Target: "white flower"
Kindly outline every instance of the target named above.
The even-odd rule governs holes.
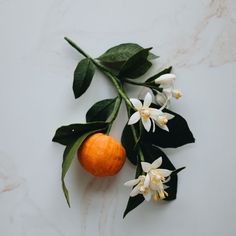
[[[147,131],[149,132],[151,127],[151,123],[152,121],[154,128],[155,126],[155,121],[160,112],[159,111],[158,109],[148,107],[150,106],[152,101],[152,97],[150,93],[148,92],[145,97],[144,100],[143,105],[141,101],[135,98],[131,98],[130,100],[132,104],[137,111],[131,116],[128,122],[128,125],[131,125],[137,122],[141,119],[143,125],[146,130]]]
[[[177,89],[171,88],[166,88],[164,89],[163,89],[162,93],[166,96],[168,100],[172,98],[173,97],[177,99],[181,98],[183,95],[181,91]]]
[[[164,106],[168,106],[169,104],[170,99],[173,97],[177,99],[181,98],[183,95],[181,91],[177,89],[174,89],[174,82],[176,78],[177,77],[173,74],[165,74],[163,75],[162,75],[156,79],[155,78],[155,83],[160,85],[159,87],[163,89],[162,92],[158,92],[158,93],[156,96],[156,100],[159,105]]]
[[[134,98],[129,99],[137,111],[131,116],[128,122],[128,125],[131,125],[139,121],[141,117],[142,123],[147,132],[149,132],[151,128],[151,122],[153,127],[152,131],[154,132],[155,130],[155,124],[164,130],[169,131],[168,127],[167,126],[168,120],[174,118],[174,115],[172,115],[168,113],[163,113],[162,111],[163,107],[160,109],[150,108],[149,105],[150,107],[152,101],[152,97],[150,93],[148,92],[145,97],[144,99],[144,103],[142,104],[143,103],[139,100]]]
[[[160,84],[160,87],[163,88],[168,88],[172,86],[173,86],[174,82],[176,78],[177,77],[173,74],[171,74],[167,73],[169,74],[164,74],[159,77],[156,80],[155,78],[155,82],[156,84]]]
[[[153,197],[155,201],[156,200],[164,199],[169,194],[164,190],[169,187],[164,184],[170,180],[170,175],[173,172],[167,169],[163,169],[157,168],[161,166],[162,162],[162,157],[160,157],[151,164],[147,162],[141,162],[141,164],[143,171],[148,174],[146,174],[144,182],[148,185],[153,193]]]
[[[161,200],[167,197],[168,193],[164,190],[168,188],[168,186],[164,184],[169,181],[172,171],[171,171],[167,169],[160,169],[159,167],[161,166],[162,162],[162,157],[160,157],[151,164],[147,162],[141,162],[141,164],[143,171],[147,174],[145,175],[140,175],[138,178],[133,180],[128,181],[123,185],[130,187],[134,187],[130,194],[131,198],[139,194],[143,195],[146,201],[150,201],[150,200],[153,195],[153,199],[157,201],[157,200]]]
[[[152,192],[149,186],[149,182],[147,182],[146,178],[143,174],[136,179],[128,181],[123,185],[130,187],[131,187],[135,186],[132,191],[131,190],[130,196],[133,197],[139,194],[142,194],[144,197],[146,201],[150,201],[150,200],[152,196]]]
[[[177,89],[173,89],[172,92],[172,96],[176,98],[177,99],[181,98],[183,95],[181,91]]]
[[[158,92],[156,96],[155,97],[155,98],[157,102],[160,106],[164,106],[166,103],[166,107],[168,107],[169,103],[168,97],[163,93],[159,92]]]

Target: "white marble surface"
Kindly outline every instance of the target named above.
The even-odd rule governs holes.
[[[47,236],[97,235],[102,236],[135,235],[139,236],[144,235],[218,236],[222,235],[231,236],[236,235],[236,192],[235,188],[236,168],[235,144],[236,136],[235,122],[236,118],[235,106],[236,80],[234,71],[236,63],[236,0],[201,0],[197,1],[181,0],[172,1],[110,0],[69,0],[0,0],[0,82],[0,210],[0,236]],[[136,42],[144,46],[153,46],[155,52],[161,56],[151,71],[157,70],[163,65],[173,65],[178,78],[176,85],[184,91],[184,98],[179,102],[173,104],[173,110],[181,114],[187,119],[196,139],[196,144],[183,147],[176,150],[166,150],[176,167],[185,165],[187,169],[180,174],[179,183],[178,199],[168,204],[145,203],[130,214],[123,221],[122,216],[130,190],[123,187],[123,182],[133,177],[134,169],[128,162],[116,178],[98,179],[90,176],[75,161],[66,179],[71,195],[72,208],[68,209],[61,189],[60,176],[63,147],[50,142],[55,130],[59,125],[84,121],[84,116],[88,108],[97,100],[113,96],[115,92],[101,74],[97,73],[91,87],[86,94],[78,100],[74,100],[71,88],[73,69],[81,57],[63,41],[63,36],[70,36],[92,55],[97,56],[109,47],[122,42]],[[112,131],[113,136],[120,138],[120,128],[127,119],[121,114]]]

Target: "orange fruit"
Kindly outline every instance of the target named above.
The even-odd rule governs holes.
[[[126,158],[126,154],[125,150],[121,144],[112,137],[108,135],[101,133],[97,133],[88,137],[82,144],[77,153],[78,158],[82,166],[90,173],[95,176],[112,176],[118,173],[124,164]]]

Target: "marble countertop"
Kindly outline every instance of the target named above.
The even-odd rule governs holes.
[[[223,235],[232,236],[236,234],[235,216],[236,212],[235,168],[236,164],[235,150],[236,130],[235,124],[236,116],[235,107],[236,79],[233,71],[236,65],[236,0],[207,0],[191,1],[185,0],[167,1],[153,0],[147,1],[135,0],[89,0],[85,1],[53,0],[32,1],[0,0],[0,69],[1,73],[0,102],[0,236],[72,236],[76,235],[91,236],[145,235],[218,236]],[[127,161],[124,167],[116,177],[106,178],[96,178],[91,176],[82,169],[77,161],[74,161],[66,180],[71,196],[71,208],[67,207],[61,188],[60,176],[63,147],[51,142],[55,129],[61,125],[84,121],[84,114],[95,101],[114,96],[115,92],[103,76],[98,73],[87,93],[78,100],[74,99],[71,87],[73,70],[81,57],[62,39],[68,35],[95,58],[111,46],[125,42],[136,42],[145,47],[153,46],[153,51],[160,56],[150,73],[164,66],[173,65],[177,79],[176,84],[184,93],[183,100],[172,103],[172,109],[186,118],[196,138],[196,143],[182,147],[176,150],[170,149],[166,150],[170,158],[177,167],[186,166],[186,170],[180,174],[177,200],[170,203],[144,203],[123,220],[122,215],[125,208],[130,190],[123,186],[124,182],[134,177],[134,167]],[[121,134],[121,127],[127,121],[123,107],[118,119],[112,130],[112,135],[119,139]],[[129,91],[134,95],[140,91]]]

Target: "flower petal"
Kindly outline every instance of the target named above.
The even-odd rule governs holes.
[[[124,183],[124,186],[132,187],[140,182],[140,180],[138,179],[132,179],[134,180],[130,180]]]
[[[150,190],[148,193],[144,194],[143,195],[146,201],[150,201],[152,196],[152,192]]]
[[[130,196],[133,197],[139,194],[139,185],[137,185],[137,186],[133,188],[134,189],[130,192]]]
[[[128,122],[128,125],[131,125],[138,122],[140,119],[140,114],[137,110],[137,112],[133,113]]]
[[[161,157],[157,159],[151,164],[151,168],[153,169],[156,169],[161,166],[162,162],[162,157]]]
[[[169,188],[169,186],[163,184],[163,186],[164,190]]]
[[[145,97],[144,100],[143,107],[147,107],[146,108],[150,106],[152,102],[152,97],[151,93],[148,92]]]
[[[166,183],[170,181],[171,177],[169,175],[165,180],[165,181],[162,182],[165,183]]]
[[[159,190],[159,184],[153,183],[154,182],[150,182],[150,188],[154,191]]]
[[[163,113],[161,110],[153,108],[151,108],[149,109],[150,115],[150,117],[155,120],[157,119],[157,117]]]
[[[151,127],[151,122],[149,118],[148,119],[144,119],[142,116],[142,123],[146,131],[149,132]]]
[[[168,132],[169,132],[169,127],[168,129],[167,125],[162,126],[158,124],[160,123],[156,122],[157,125],[162,129]]]
[[[172,89],[170,88],[165,88],[164,87],[163,92],[167,98],[168,100],[172,98]]]
[[[163,106],[166,102],[167,98],[165,94],[163,93],[158,93],[155,98],[157,103],[161,106]]]
[[[150,183],[150,178],[149,174],[147,174],[144,181],[144,187],[148,187]]]
[[[155,83],[158,84],[173,84],[173,83],[176,78],[177,77],[173,74],[169,73],[165,74],[164,74],[159,77],[156,79],[155,78]]]
[[[169,120],[174,118],[175,116],[169,113],[163,113],[164,116]]]
[[[141,101],[135,98],[130,98],[130,100],[133,106],[138,110],[142,108],[142,105]]]
[[[158,169],[159,173],[164,177],[166,177],[171,176],[169,175],[173,172],[171,170],[165,169]]]
[[[151,164],[147,162],[141,162],[142,170],[146,173],[150,171],[151,169]]]

